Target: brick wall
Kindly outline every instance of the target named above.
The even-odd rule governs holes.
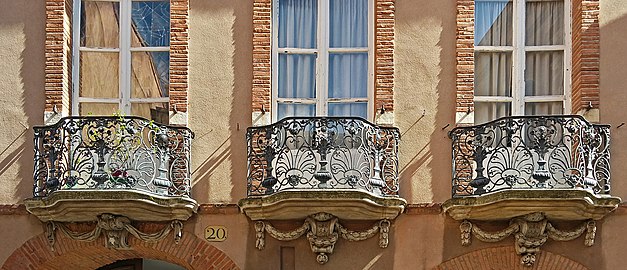
[[[599,0],[573,0],[572,19],[572,56],[572,113],[582,113],[591,104],[593,108],[599,108],[599,85],[600,81],[599,66],[600,57],[599,7]]]
[[[470,112],[474,110],[474,104],[473,100],[474,96],[474,0],[457,0],[456,29],[456,88],[457,92],[456,97],[456,113],[462,113]]]
[[[170,99],[170,111],[176,110],[180,112],[187,112],[188,100],[188,90],[189,48],[188,44],[189,38],[189,0],[170,0],[170,25],[171,29],[170,42],[170,87],[169,91]]]
[[[383,105],[388,112],[393,111],[394,107],[393,91],[394,87],[394,20],[395,0],[375,0],[375,79],[374,83],[375,95],[375,108],[380,109]],[[253,0],[253,72],[252,95],[252,106],[253,112],[260,112],[263,107],[266,111],[270,111],[271,101],[271,36],[271,13],[272,11],[271,0]]]

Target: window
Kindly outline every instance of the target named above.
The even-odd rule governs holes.
[[[371,105],[374,67],[372,59],[373,0],[273,0],[272,66],[273,114],[275,120],[290,116],[360,116],[368,119],[374,113]]]
[[[80,115],[111,115],[117,112],[127,115],[136,115],[154,119],[165,113],[167,116],[169,99],[170,43],[170,2],[166,0],[137,1],[133,0],[84,0],[74,2],[75,11],[73,19],[75,27],[73,29],[73,80],[72,113]]]
[[[508,115],[541,115],[570,113],[570,4],[568,0],[475,0],[475,20],[474,89],[475,123],[481,123]]]

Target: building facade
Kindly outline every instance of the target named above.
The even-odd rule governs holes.
[[[627,3],[617,0],[40,0],[1,1],[0,17],[2,124],[0,139],[0,269],[507,269],[623,269],[627,236],[620,232],[627,220],[625,172],[627,136],[626,90],[627,59],[622,51],[627,45]]]

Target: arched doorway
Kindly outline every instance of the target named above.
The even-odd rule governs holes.
[[[102,237],[92,242],[83,242],[72,240],[64,236],[57,237],[54,250],[51,250],[44,234],[37,235],[26,242],[12,253],[5,262],[0,270],[49,269],[53,270],[84,269],[97,269],[119,261],[130,260],[140,258],[144,260],[166,262],[189,270],[202,269],[240,269],[225,253],[190,233],[184,233],[180,242],[177,245],[172,237],[168,237],[159,242],[153,243],[144,242],[133,238],[129,238],[129,243],[132,248],[128,250],[119,250],[109,249],[104,246]]]
[[[478,250],[453,258],[438,265],[434,270],[561,270],[565,269],[574,270],[589,270],[585,266],[568,258],[544,250],[539,253],[536,261],[532,267],[526,267],[520,263],[520,258],[516,253],[513,246],[503,246]]]
[[[130,259],[117,261],[107,265],[101,267],[95,270],[186,270],[186,269],[178,265],[163,261],[157,260],[137,258],[138,259]]]

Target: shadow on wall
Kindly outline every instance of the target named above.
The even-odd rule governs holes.
[[[251,125],[252,47],[252,4],[248,1],[238,1],[224,0],[212,1],[190,0],[190,16],[195,17],[204,16],[207,20],[199,23],[217,23],[212,26],[206,25],[196,28],[190,26],[191,42],[198,39],[203,44],[197,43],[190,51],[190,70],[191,98],[206,100],[208,104],[199,104],[190,99],[193,104],[212,111],[205,111],[192,108],[190,119],[199,119],[201,123],[209,117],[220,120],[208,126],[195,126],[195,131],[198,136],[194,143],[206,143],[211,146],[206,152],[208,156],[196,157],[200,162],[193,171],[193,181],[195,198],[203,200],[210,194],[208,200],[212,203],[220,202],[235,203],[246,196],[246,178],[247,170],[245,129]],[[229,37],[210,36],[219,31],[224,32],[225,27],[230,27]],[[217,199],[210,196],[219,192],[230,192]],[[217,179],[217,177],[225,177],[223,170],[230,170],[228,179]],[[230,63],[230,69],[218,69],[224,63]],[[212,51],[208,52],[197,51],[201,46]],[[224,44],[230,37],[232,44]],[[221,103],[230,99],[228,106]],[[210,64],[206,61],[217,61]]]
[[[19,58],[20,62],[4,64],[13,67],[20,67],[19,74],[19,82],[11,82],[12,78],[9,70],[3,70],[3,76],[7,76],[0,85],[0,91],[5,97],[1,100],[3,109],[0,118],[3,128],[0,132],[0,135],[7,144],[3,144],[0,148],[0,182],[6,184],[16,181],[13,195],[0,203],[20,203],[23,199],[32,197],[33,177],[33,134],[32,127],[43,123],[45,69],[44,47],[45,43],[45,5],[43,1],[3,1],[0,13],[0,28],[3,32],[20,29],[24,42]],[[22,39],[18,36],[5,37],[2,40],[4,53],[12,51],[11,43]],[[13,59],[13,56],[5,56],[2,60]],[[21,83],[22,89],[12,88]],[[17,175],[11,173],[17,170]]]
[[[402,149],[402,165],[399,172],[403,197],[408,198],[408,203],[442,202],[450,197],[451,163],[451,143],[447,136],[447,132],[454,127],[455,99],[455,1],[421,0],[419,4],[414,1],[397,1],[396,10],[396,36],[395,61],[396,65],[395,78],[396,121],[402,132],[402,143],[406,148]]]

